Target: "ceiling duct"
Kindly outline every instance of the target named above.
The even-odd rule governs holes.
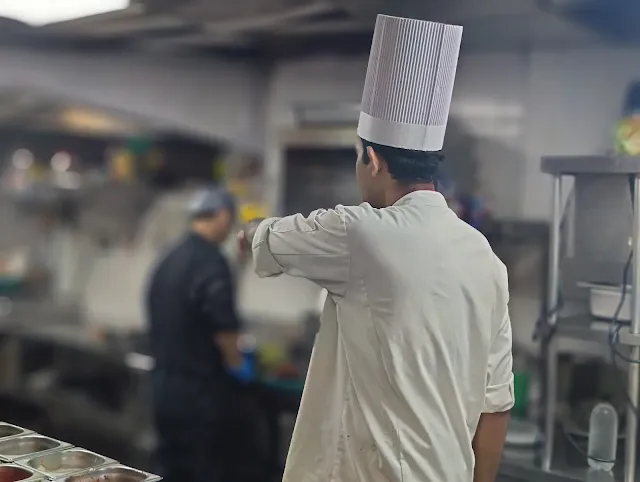
[[[640,2],[636,0],[539,0],[541,8],[548,10],[594,31],[611,40],[622,43],[640,43]]]
[[[214,22],[219,23],[229,21],[236,21],[240,19],[266,17],[300,10],[311,13],[322,12],[332,8],[335,9],[335,5],[324,1],[296,0],[235,0],[231,2],[214,2],[207,0],[148,0],[146,4],[146,11],[150,14],[160,13],[177,15],[187,20],[197,22]]]

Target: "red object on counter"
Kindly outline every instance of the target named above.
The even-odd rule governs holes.
[[[25,480],[32,476],[32,473],[26,470],[17,467],[5,466],[0,466],[0,482],[16,482],[20,481]]]

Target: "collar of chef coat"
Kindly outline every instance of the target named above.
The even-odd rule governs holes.
[[[418,191],[413,191],[407,194],[394,203],[393,206],[416,205],[420,205],[440,207],[446,207],[447,205],[446,201],[443,195],[437,191],[425,190],[416,190]]]

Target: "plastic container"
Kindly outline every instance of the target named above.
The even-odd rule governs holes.
[[[593,409],[591,413],[589,425],[588,452],[588,464],[592,469],[604,471],[611,471],[615,463],[617,449],[618,429],[618,415],[614,407],[608,403],[599,403]]]
[[[589,289],[589,305],[591,315],[597,318],[609,320],[614,318],[619,307],[622,294],[622,287],[601,284],[589,283],[579,283],[578,286]],[[629,287],[627,285],[624,302],[620,308],[616,321],[623,322],[629,322],[631,318],[631,295]]]
[[[530,377],[529,372],[521,371],[514,371],[514,393],[515,403],[511,413],[514,415],[523,418],[527,417],[529,397]]]

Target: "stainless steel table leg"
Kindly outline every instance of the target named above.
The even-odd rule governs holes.
[[[635,482],[635,478],[637,458],[637,412],[639,401],[639,387],[640,367],[639,363],[630,363],[628,371],[628,392],[630,404],[627,410],[624,478],[624,482]],[[631,300],[632,312],[630,328],[630,335],[640,335],[640,177],[636,176],[634,182],[634,207],[632,241],[633,258],[632,275],[632,296]],[[640,360],[640,348],[636,344],[630,351],[632,360]]]
[[[15,390],[20,388],[20,384],[22,380],[22,345],[20,339],[9,335],[4,338],[0,344],[0,384],[4,390]]]
[[[558,368],[557,341],[553,338],[549,343],[547,352],[546,369],[546,394],[544,418],[544,441],[542,461],[542,468],[546,471],[550,471],[553,457],[556,409],[558,390]]]
[[[553,182],[552,215],[551,221],[549,245],[549,263],[546,322],[550,327],[554,327],[557,321],[559,306],[560,272],[561,232],[563,218],[562,199],[562,176],[554,175]],[[557,393],[557,341],[552,337],[548,342],[547,352],[545,419],[544,425],[545,441],[542,462],[544,470],[550,471],[553,454],[553,442],[555,423],[555,413]]]

